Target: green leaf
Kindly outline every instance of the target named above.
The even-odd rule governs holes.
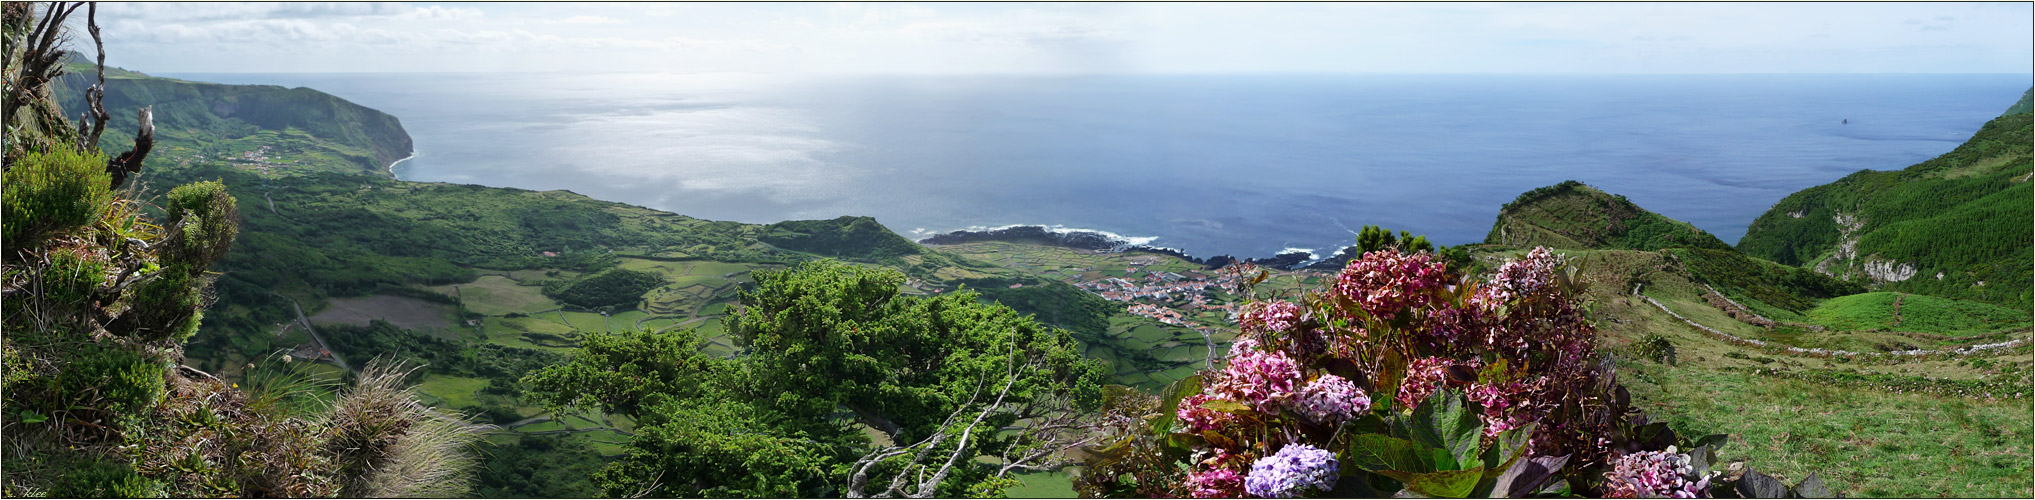
[[[1349,460],[1360,469],[1376,472],[1387,471],[1399,471],[1428,472],[1433,470],[1421,447],[1414,442],[1381,434],[1362,434],[1354,437],[1348,453]]]
[[[1492,481],[1488,496],[1495,498],[1516,498],[1531,495],[1556,477],[1557,473],[1566,465],[1569,457],[1565,455],[1560,457],[1533,457],[1523,460],[1516,460]]]
[[[1206,444],[1206,438],[1202,434],[1186,433],[1172,433],[1167,436],[1167,446],[1176,448],[1191,449]]]
[[[1710,446],[1713,451],[1724,447],[1729,441],[1729,434],[1711,434],[1698,439],[1693,443],[1693,447]]]
[[[1177,418],[1177,409],[1180,401],[1202,390],[1202,376],[1198,373],[1181,379],[1168,386],[1159,395],[1161,399],[1161,410],[1151,422],[1150,429],[1155,434],[1169,432],[1172,425]]]
[[[33,411],[23,410],[21,413],[21,422],[30,424],[39,423],[49,420],[48,416],[37,413]]]
[[[1210,410],[1234,414],[1253,411],[1251,407],[1238,402],[1224,399],[1212,399],[1201,403],[1201,407]]]
[[[1237,446],[1236,442],[1228,437],[1212,430],[1203,430],[1200,434],[1203,439],[1208,443],[1218,447],[1227,448],[1233,448]]]
[[[1523,456],[1527,445],[1538,423],[1530,422],[1525,425],[1499,433],[1493,445],[1485,449],[1482,455],[1482,462],[1487,472],[1487,480],[1511,468],[1518,459]]]
[[[1483,469],[1478,467],[1469,469],[1412,474],[1407,474],[1404,478],[1393,476],[1403,482],[1407,490],[1428,496],[1446,498],[1465,498],[1474,490],[1483,473]]]
[[[1451,389],[1443,388],[1437,390],[1414,410],[1409,427],[1415,440],[1430,447],[1446,449],[1456,464],[1477,463],[1483,422],[1464,407],[1463,398]]]
[[[1375,389],[1374,393],[1379,394],[1373,401],[1389,402],[1394,400],[1399,386],[1406,375],[1407,363],[1396,351],[1388,349],[1384,352],[1379,364],[1378,375],[1373,381]],[[1403,408],[1394,408],[1395,411],[1403,411]]]
[[[1478,373],[1478,381],[1483,384],[1488,385],[1494,385],[1509,382],[1511,378],[1508,370],[1509,364],[1505,358],[1501,357],[1497,357],[1494,361],[1487,363],[1483,369]]]

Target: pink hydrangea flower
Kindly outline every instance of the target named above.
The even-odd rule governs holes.
[[[1295,410],[1318,423],[1330,426],[1339,425],[1370,409],[1370,400],[1364,392],[1346,379],[1333,375],[1324,375],[1307,384],[1295,401]]]
[[[1256,337],[1240,337],[1231,346],[1227,354],[1227,358],[1233,358],[1244,352],[1259,350],[1260,343]]]
[[[1244,493],[1244,476],[1233,470],[1223,468],[1200,469],[1188,475],[1186,482],[1189,496],[1195,498],[1235,498],[1242,497]]]
[[[1275,413],[1282,404],[1293,397],[1301,376],[1298,365],[1294,360],[1283,352],[1275,351],[1245,350],[1229,359],[1228,364],[1219,375],[1218,379],[1205,393],[1246,404],[1264,413]]]
[[[1286,301],[1277,301],[1267,303],[1257,312],[1262,324],[1267,331],[1287,331],[1298,325],[1302,318],[1304,311],[1300,306]]]
[[[1493,276],[1487,286],[1480,290],[1480,301],[1494,304],[1501,303],[1516,297],[1537,294],[1545,290],[1555,282],[1556,269],[1562,264],[1546,247],[1537,247],[1524,258],[1506,263]]]
[[[1182,400],[1176,410],[1176,415],[1183,426],[1196,432],[1210,430],[1219,430],[1236,421],[1238,417],[1232,414],[1212,410],[1202,407],[1203,403],[1215,399],[1205,394],[1194,394]]]
[[[1445,285],[1445,264],[1434,260],[1427,253],[1405,254],[1392,250],[1366,253],[1361,259],[1352,260],[1338,277],[1334,287],[1336,293],[1351,300],[1367,313],[1380,319],[1391,319],[1410,307],[1428,306],[1433,300],[1432,291]]]
[[[1437,382],[1444,382],[1447,378],[1446,372],[1448,368],[1462,363],[1450,359],[1438,357],[1426,357],[1415,360],[1409,364],[1406,375],[1401,383],[1394,400],[1398,410],[1408,410],[1416,407],[1435,391]]]
[[[1480,416],[1485,425],[1483,433],[1487,436],[1494,436],[1505,431],[1520,427],[1534,420],[1535,413],[1530,403],[1533,399],[1533,385],[1524,380],[1515,380],[1499,384],[1471,384],[1467,394],[1468,398],[1482,406],[1483,410]]]
[[[1648,451],[1621,455],[1612,460],[1612,471],[1606,473],[1608,491],[1606,496],[1612,498],[1699,498],[1708,496],[1708,476],[1691,481],[1687,478],[1692,471],[1689,457],[1671,447],[1665,451]]]

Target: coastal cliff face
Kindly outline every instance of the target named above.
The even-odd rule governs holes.
[[[1859,171],[1830,184],[1809,188],[1782,199],[1754,222],[1736,247],[1748,254],[1784,264],[1802,266],[1835,277],[1865,281],[1901,291],[1979,300],[2002,305],[2025,306],[2029,300],[2031,240],[2035,240],[2035,192],[2031,192],[2031,133],[2030,94],[2026,93],[2005,114],[1990,121],[1963,144],[1937,158],[1896,171]]]
[[[272,156],[290,158],[293,165],[316,171],[384,172],[393,163],[413,154],[412,140],[396,117],[317,90],[266,85],[229,85],[156,77],[117,68],[108,68],[103,105],[111,118],[101,144],[114,145],[132,142],[124,131],[135,130],[136,110],[151,105],[159,141],[171,146],[182,145],[209,159],[239,158],[251,151],[257,154],[242,159]],[[52,85],[57,102],[72,116],[86,108],[82,92],[97,81],[90,66],[74,63],[69,72]],[[262,152],[255,143],[272,147]]]

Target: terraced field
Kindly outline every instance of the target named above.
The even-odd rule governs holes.
[[[2035,358],[2027,345],[1962,354],[1819,356],[1793,351],[1787,347],[1854,347],[1875,352],[1874,339],[1902,338],[1920,344],[1930,332],[1866,332],[1837,329],[1766,329],[1731,317],[1701,297],[1709,289],[1690,279],[1659,253],[1631,251],[1563,251],[1572,254],[1592,285],[1589,295],[1604,346],[1618,362],[1619,380],[1631,390],[1635,403],[1685,434],[1729,433],[1733,442],[1719,453],[1722,460],[1745,460],[1763,472],[1796,480],[1816,472],[1841,496],[1938,496],[1950,491],[1962,496],[2019,497],[2029,493],[2028,476],[2035,472],[2028,447],[2035,419],[2028,411]],[[1671,342],[1676,354],[1672,363],[1645,359],[1629,347],[1651,333]],[[1836,298],[1819,305],[1840,309],[1881,302],[1880,297]],[[2020,329],[1986,337],[1999,340],[2030,338],[2024,320]],[[1971,345],[1982,339],[1931,343],[1932,349]],[[1716,332],[1696,328],[1659,309],[1654,303]],[[1718,333],[1769,342],[1763,347],[1734,341]],[[1642,281],[1641,295],[1630,293]]]

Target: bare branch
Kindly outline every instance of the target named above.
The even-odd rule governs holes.
[[[97,53],[96,65],[97,83],[86,90],[86,97],[91,114],[89,122],[91,126],[89,133],[81,138],[80,149],[87,150],[97,149],[99,139],[109,118],[102,104],[105,86],[105,53],[99,27],[96,23],[96,1],[88,4],[87,29],[93,40]],[[85,123],[80,123],[81,129]]]

